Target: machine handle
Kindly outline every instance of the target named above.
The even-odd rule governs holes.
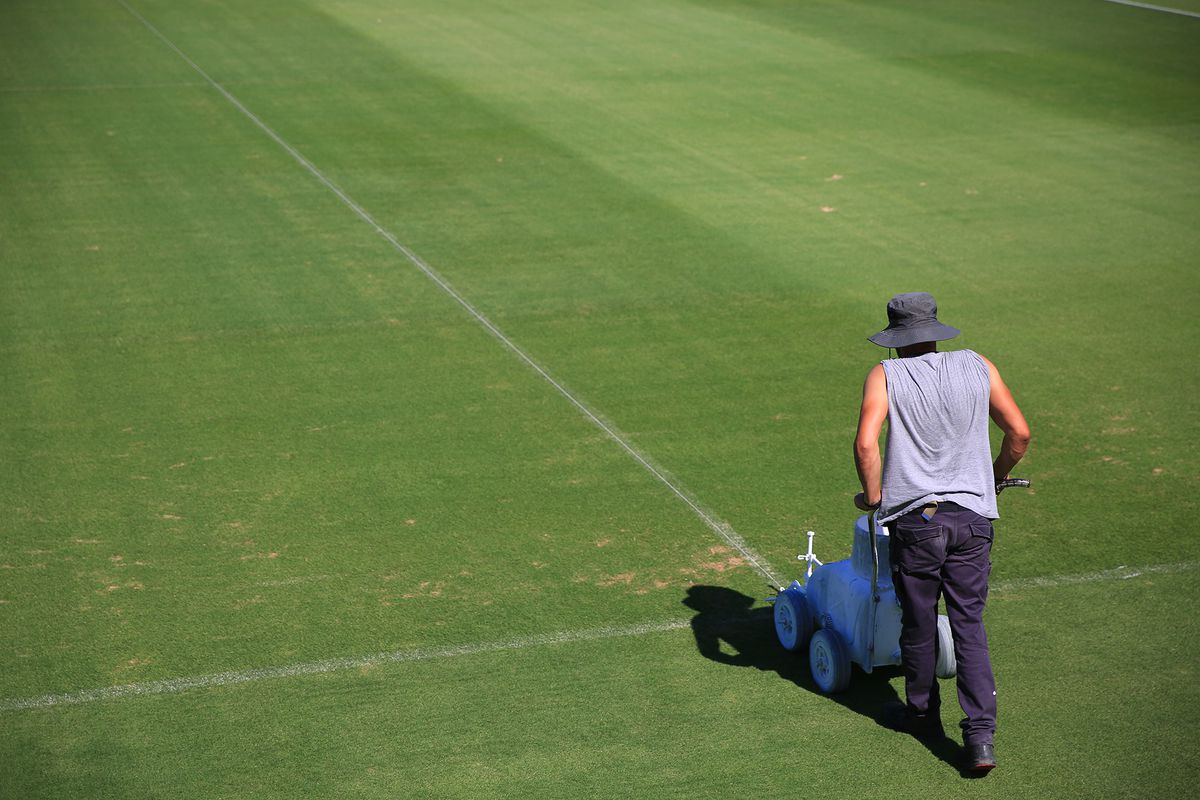
[[[867,515],[868,537],[871,545],[872,563],[871,595],[872,601],[869,607],[868,639],[867,644],[868,664],[873,668],[874,662],[875,632],[877,609],[880,599],[878,588],[879,557],[876,534],[876,522],[877,508],[870,509]]]
[[[996,494],[998,497],[1005,488],[1029,488],[1032,482],[1026,479],[1014,478],[1006,478],[996,483]]]

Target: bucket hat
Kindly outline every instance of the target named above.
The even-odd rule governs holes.
[[[931,294],[924,292],[896,294],[887,304],[888,327],[867,339],[871,342],[884,347],[897,348],[924,342],[945,340],[956,337],[961,331],[938,321],[936,302]]]

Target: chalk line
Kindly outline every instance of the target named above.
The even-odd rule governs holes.
[[[220,687],[265,680],[324,674],[364,668],[376,665],[406,663],[450,658],[502,651],[650,634],[690,628],[690,621],[683,619],[618,627],[607,627],[550,633],[496,641],[474,643],[435,649],[418,649],[384,652],[363,656],[332,659],[274,667],[227,672],[123,685],[59,694],[50,694],[37,697],[0,700],[0,712],[38,709],[131,697],[165,694],[176,694],[194,689]]]
[[[992,583],[990,587],[990,593],[1006,593],[1043,588],[1054,588],[1066,586],[1120,580],[1127,580],[1144,575],[1180,573],[1200,569],[1200,561],[1179,562],[1131,567],[1123,565],[1110,569],[1081,574],[1009,579]]]

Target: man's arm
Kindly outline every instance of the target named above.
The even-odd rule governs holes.
[[[865,507],[878,506],[881,501],[881,462],[879,448],[879,437],[888,409],[885,373],[882,364],[877,364],[868,374],[864,386],[863,397],[854,449],[856,469],[863,489],[861,501]]]
[[[983,358],[989,370],[990,386],[990,417],[1003,432],[1004,436],[999,453],[993,464],[994,479],[997,483],[1007,477],[1012,469],[1025,454],[1031,438],[1029,427],[1013,396],[1001,377],[997,369],[988,359]]]

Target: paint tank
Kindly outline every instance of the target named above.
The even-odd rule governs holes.
[[[861,516],[855,524],[851,558],[818,567],[808,581],[806,591],[818,626],[834,628],[847,644],[851,659],[869,672],[871,667],[899,663],[898,643],[900,623],[900,610],[896,600],[888,565],[890,547],[886,529],[880,529],[876,537],[880,564],[878,588],[879,602],[876,612],[874,637],[869,635],[870,620],[872,559],[866,516]],[[872,639],[878,643],[873,658],[867,649]]]

